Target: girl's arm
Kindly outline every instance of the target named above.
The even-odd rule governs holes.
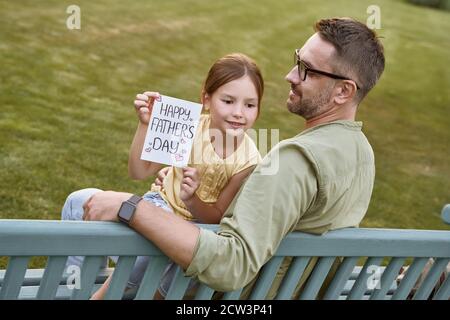
[[[220,221],[224,213],[239,190],[244,180],[253,170],[256,166],[252,166],[234,175],[229,181],[220,194],[216,202],[212,204],[208,204],[204,202],[195,194],[195,190],[199,188],[194,186],[195,189],[191,196],[189,198],[183,197],[183,188],[187,189],[192,186],[191,182],[196,178],[188,177],[191,180],[188,180],[185,174],[181,187],[182,191],[180,196],[188,209],[194,217],[202,223],[211,224],[218,224]]]
[[[139,180],[145,179],[159,171],[164,166],[160,164],[142,160],[140,158],[144,144],[147,130],[153,106],[154,100],[159,97],[159,93],[155,92],[145,92],[142,94],[138,94],[134,102],[135,110],[139,119],[139,123],[132,143],[130,148],[128,166],[129,176],[134,179]]]

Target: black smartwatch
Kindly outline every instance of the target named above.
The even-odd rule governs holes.
[[[135,195],[133,195],[127,200],[123,202],[118,212],[118,217],[121,222],[126,224],[129,225],[135,212],[137,204],[142,200],[142,197]]]

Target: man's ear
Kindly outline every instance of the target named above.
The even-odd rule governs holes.
[[[335,102],[338,104],[344,104],[348,102],[349,101],[351,101],[356,94],[357,90],[357,88],[354,82],[352,81],[346,80],[342,80],[337,86],[337,92],[335,96]]]

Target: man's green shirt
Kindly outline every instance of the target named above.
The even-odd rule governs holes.
[[[357,227],[367,211],[374,183],[375,170],[373,150],[361,130],[363,123],[352,121],[336,121],[307,129],[291,139],[284,140],[277,144],[256,168],[247,180],[225,214],[217,234],[209,230],[201,229],[193,259],[185,274],[189,276],[197,276],[200,281],[219,291],[228,291],[242,287],[254,278],[264,263],[270,259],[287,233],[293,231],[299,231],[317,234],[322,234],[330,230],[347,227]]]

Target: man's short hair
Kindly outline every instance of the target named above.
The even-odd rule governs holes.
[[[336,54],[332,62],[330,60],[330,66],[334,69],[333,72],[346,76],[356,81],[360,87],[355,98],[358,104],[374,86],[380,77],[384,69],[385,62],[384,53],[384,49],[375,32],[362,23],[350,18],[332,18],[330,19],[322,19],[316,22],[314,28],[322,39],[332,44],[336,50]]]

